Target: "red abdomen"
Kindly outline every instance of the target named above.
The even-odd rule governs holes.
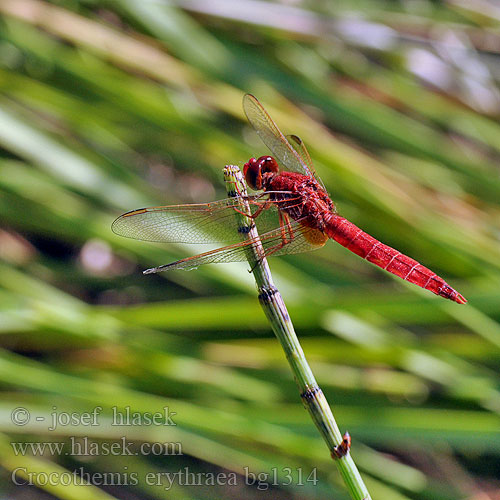
[[[333,215],[326,220],[325,233],[330,237],[354,253],[374,264],[404,279],[436,294],[462,304],[467,302],[465,298],[451,287],[440,277],[413,259],[382,243],[363,231],[343,217]]]

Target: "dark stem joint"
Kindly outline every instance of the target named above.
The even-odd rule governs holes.
[[[348,432],[346,432],[343,436],[342,442],[338,445],[336,446],[331,454],[331,455],[334,460],[336,459],[340,459],[347,455],[348,454],[351,447],[351,438]]]
[[[301,398],[305,401],[308,402],[312,400],[318,398],[316,397],[322,393],[322,392],[320,388],[316,386],[316,387],[309,388],[301,394]]]
[[[253,224],[250,226],[239,226],[238,229],[238,233],[243,234],[247,234],[256,226]]]
[[[258,297],[259,301],[263,304],[268,304],[271,300],[274,295],[278,293],[278,289],[274,287],[262,287]]]

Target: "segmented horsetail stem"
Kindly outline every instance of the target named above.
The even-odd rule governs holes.
[[[352,499],[357,500],[371,500],[369,493],[350,454],[350,437],[348,433],[342,435],[338,427],[329,405],[308,364],[282,297],[273,282],[262,245],[258,237],[258,232],[253,220],[242,214],[251,214],[244,178],[237,166],[225,166],[224,174],[228,195],[237,201],[240,212],[235,210],[234,215],[238,221],[238,233],[242,239],[249,238],[256,242],[252,245],[248,245],[247,258],[254,275],[258,289],[259,300],[275,334],[282,346],[297,383],[302,400],[329,449],[331,455],[338,467]]]

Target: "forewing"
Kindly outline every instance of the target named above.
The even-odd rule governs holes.
[[[300,156],[303,162],[305,163],[316,179],[326,191],[326,188],[321,179],[317,175],[313,166],[312,160],[308,151],[302,139],[296,135],[287,135],[286,138]]]
[[[275,256],[279,255],[301,253],[319,248],[324,245],[328,238],[319,230],[306,227],[299,222],[292,222],[287,228],[287,235],[292,234],[293,236],[287,243],[280,248],[276,249],[283,241],[283,234],[281,228],[275,229],[259,236],[256,238],[250,238],[245,241],[177,261],[170,264],[160,266],[144,271],[145,275],[175,269],[191,270],[195,269],[201,265],[215,263],[226,263],[247,260],[247,256],[251,246],[260,240],[264,249],[266,255]]]
[[[302,161],[308,168],[312,173],[313,169],[314,171],[311,158],[307,149],[304,143],[301,138],[296,135],[291,135],[287,135],[286,138],[290,144],[299,155]]]
[[[314,173],[303,160],[300,154],[296,151],[285,137],[267,112],[256,98],[250,94],[246,94],[243,99],[243,107],[247,118],[262,140],[280,162],[289,170],[313,177]]]
[[[234,207],[242,208],[233,197],[211,203],[162,206],[139,209],[128,212],[117,218],[112,225],[112,230],[118,235],[134,239],[157,242],[192,243],[206,243],[231,242],[238,241],[238,225]],[[272,202],[268,202],[268,207],[260,213],[256,219],[257,226],[260,232],[267,232],[280,226],[276,205]],[[252,213],[263,205],[267,200],[248,197]]]

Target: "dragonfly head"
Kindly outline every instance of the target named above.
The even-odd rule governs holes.
[[[274,158],[270,156],[262,156],[257,159],[252,158],[245,164],[243,172],[247,183],[253,190],[260,190],[264,188],[267,179],[277,174],[279,170],[278,164]]]

